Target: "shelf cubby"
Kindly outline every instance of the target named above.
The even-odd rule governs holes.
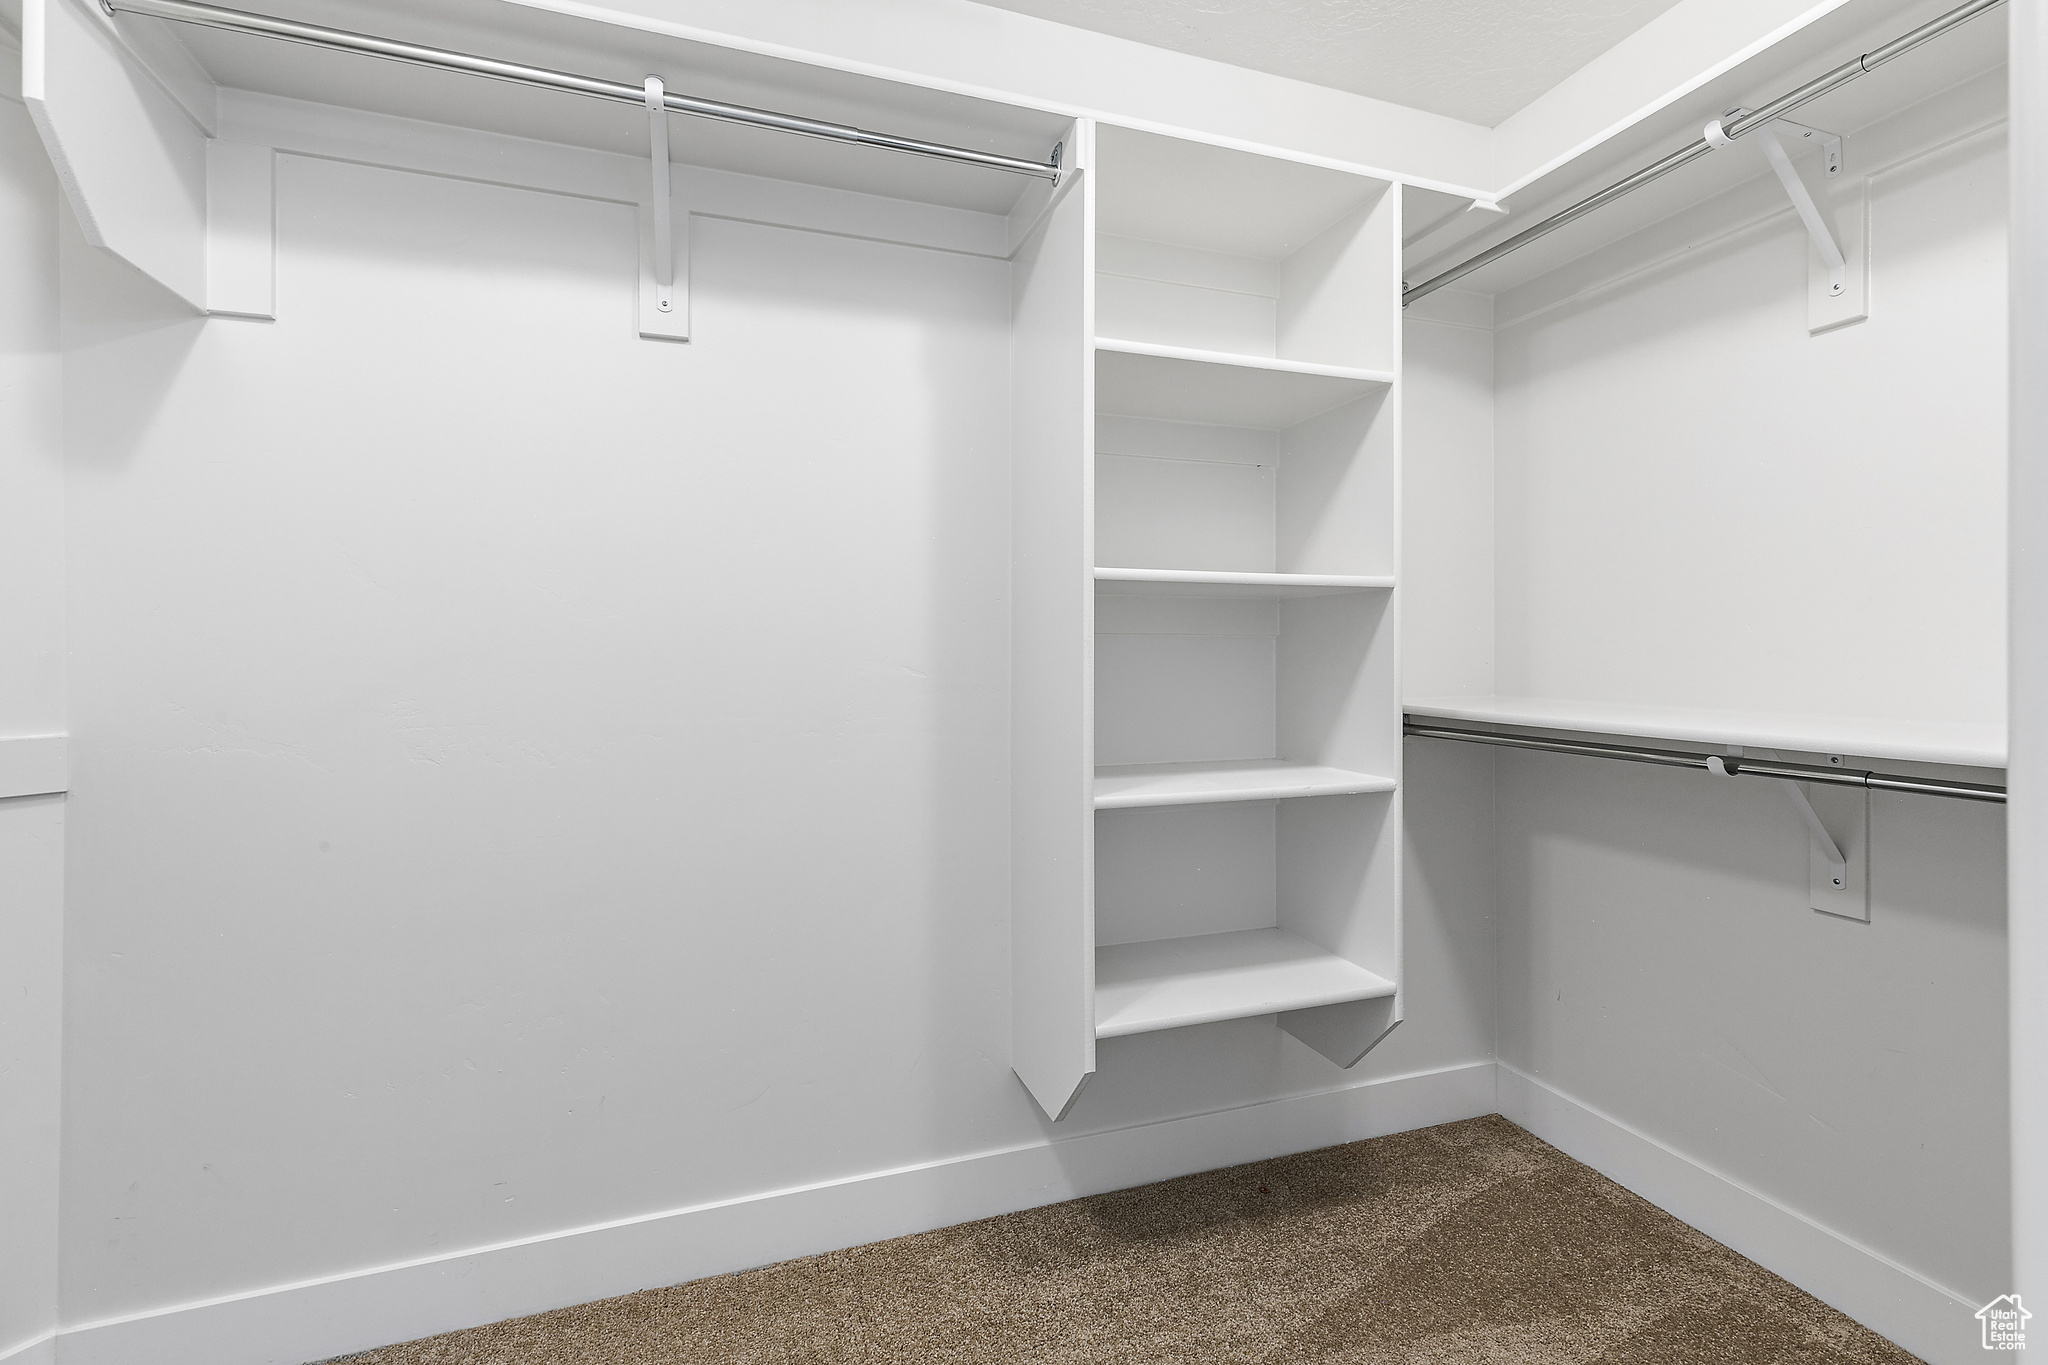
[[[1106,946],[1098,949],[1096,971],[1096,1037],[1108,1038],[1204,1023],[1391,998],[1396,992],[1395,983],[1279,928],[1261,928]]]

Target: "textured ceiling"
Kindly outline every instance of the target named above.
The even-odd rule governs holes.
[[[1671,6],[1678,0],[978,0],[995,7],[1232,64],[1362,94],[1492,127]]]

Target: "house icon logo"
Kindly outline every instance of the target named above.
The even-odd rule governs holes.
[[[2008,1294],[1995,1299],[1976,1312],[1975,1316],[1982,1324],[1982,1345],[1985,1350],[2020,1351],[2026,1350],[2025,1325],[2032,1315],[2023,1306],[2018,1294]]]

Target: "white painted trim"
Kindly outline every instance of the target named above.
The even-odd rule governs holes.
[[[1974,1303],[1879,1253],[1674,1150],[1655,1139],[1501,1062],[1497,1070],[1500,1113],[1554,1146],[1934,1365],[1981,1358]]]
[[[57,1358],[56,1333],[46,1332],[41,1335],[0,1352],[0,1365],[56,1365]]]
[[[61,735],[0,738],[0,799],[15,797],[61,793],[69,789],[68,738]]]
[[[69,1327],[59,1335],[65,1365],[291,1365],[652,1287],[689,1280],[1216,1168],[1488,1114],[1496,1109],[1494,1063],[1482,1062],[1160,1122],[983,1152],[672,1210],[542,1236]]]

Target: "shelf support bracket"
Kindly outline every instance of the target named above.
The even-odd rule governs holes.
[[[646,77],[643,88],[649,123],[651,176],[650,190],[642,216],[642,270],[639,332],[642,337],[686,341],[689,337],[686,296],[679,297],[676,279],[677,239],[679,235],[672,196],[668,114],[663,80],[655,75]]]
[[[648,76],[643,84],[649,115],[652,180],[651,204],[653,213],[654,255],[653,263],[657,310],[665,314],[673,311],[674,262],[671,229],[672,213],[668,127],[663,81],[658,77]]]
[[[1819,146],[1824,186],[1834,184],[1843,173],[1843,136],[1780,118],[1755,130],[1756,139],[1811,241],[1815,260],[1809,267],[1809,332],[1816,335],[1867,318],[1867,257],[1868,181],[1860,182],[1850,194],[1825,193],[1830,205],[1825,205],[1792,160],[1785,141],[1790,138],[1794,148]],[[1734,145],[1723,124],[1747,111],[1736,109],[1707,125],[1702,136],[1717,149]]]
[[[1781,778],[1778,783],[1799,815],[1809,837],[1809,903],[1812,909],[1826,914],[1867,923],[1870,919],[1868,888],[1869,789],[1811,785]],[[1708,771],[1728,776],[1728,769],[1719,756],[1708,756]],[[1840,766],[1845,762],[1840,756],[1830,756],[1830,764]],[[1740,748],[1731,746],[1731,755],[1740,757]]]
[[[1760,140],[1764,152],[1806,230],[1827,272],[1827,294],[1831,297],[1840,297],[1847,289],[1847,260],[1840,244],[1817,203],[1793,164],[1778,133],[1778,123],[1766,127]],[[1833,145],[1827,164],[1830,177],[1839,173],[1841,139],[1837,135],[1820,134]],[[1817,130],[1806,129],[1806,135],[1813,136]]]

